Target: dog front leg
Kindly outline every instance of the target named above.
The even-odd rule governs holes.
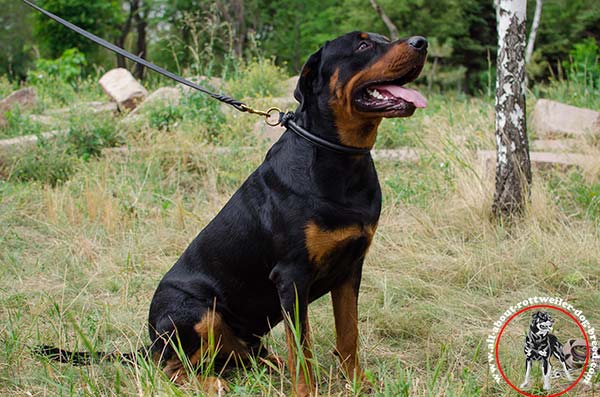
[[[288,367],[291,377],[293,390],[298,397],[306,397],[313,394],[315,388],[311,365],[312,355],[310,348],[310,333],[308,321],[308,299],[309,279],[303,274],[293,273],[288,269],[275,269],[271,274],[271,279],[276,283],[284,318],[288,351]]]
[[[573,380],[569,372],[566,364],[565,357],[562,351],[562,346],[559,345],[554,351],[553,354],[560,362],[562,366],[565,376],[567,380],[571,381]]]
[[[525,362],[525,365],[526,369],[524,382],[520,385],[520,389],[524,389],[527,388],[528,385],[530,380],[530,375],[532,364],[532,363],[531,359],[527,358]]]
[[[342,368],[350,383],[354,380],[362,381],[362,373],[359,362],[358,355],[358,285],[360,280],[357,282],[355,278],[351,278],[331,291],[332,302],[333,306],[336,331],[336,352],[339,357]]]
[[[551,369],[550,358],[548,357],[547,359],[543,360],[543,389],[546,390],[550,390],[551,387],[550,382],[550,375]]]

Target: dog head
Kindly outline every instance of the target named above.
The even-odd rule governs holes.
[[[530,329],[533,333],[537,335],[544,336],[548,334],[552,329],[554,323],[554,319],[552,318],[550,314],[544,311],[538,311],[533,313],[531,322]]]
[[[300,104],[298,110],[326,119],[332,123],[342,144],[358,147],[371,147],[374,143],[376,130],[382,118],[401,117],[411,116],[417,108],[425,108],[426,100],[419,92],[403,86],[417,78],[423,67],[427,53],[427,40],[419,36],[392,41],[378,34],[361,32],[351,32],[327,43],[308,59],[302,70],[294,95]]]

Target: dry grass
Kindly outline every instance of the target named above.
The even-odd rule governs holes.
[[[561,190],[558,200],[553,178],[566,187],[570,171],[553,170],[536,171],[531,204],[522,222],[504,227],[489,221],[494,173],[477,162],[476,148],[493,148],[493,107],[485,101],[432,98],[433,108],[411,119],[386,122],[381,138],[387,142],[408,141],[429,151],[417,164],[378,163],[385,207],[365,267],[360,303],[361,356],[380,396],[514,396],[506,385],[497,385],[488,373],[485,339],[497,317],[510,305],[523,298],[539,295],[565,297],[600,326],[600,238],[599,213],[585,210]],[[79,368],[46,362],[33,356],[27,347],[46,342],[76,349],[89,348],[127,351],[147,343],[145,320],[149,302],[159,280],[191,240],[212,217],[264,156],[265,146],[252,151],[215,152],[192,131],[180,128],[167,133],[146,129],[129,133],[128,144],[145,150],[111,154],[83,164],[70,180],[52,189],[36,183],[0,182],[0,319],[0,395],[196,395],[194,387],[174,388],[153,366],[127,367],[109,363]],[[322,395],[360,395],[341,378],[333,355],[334,325],[328,296],[311,305],[311,320]],[[289,376],[276,369],[256,366],[225,374],[236,395],[286,395],[289,391]],[[277,351],[285,355],[284,336],[280,325],[266,341]],[[588,184],[598,183],[598,165],[590,165],[582,180]],[[231,118],[233,135],[249,127],[246,121]],[[508,353],[518,357],[523,347],[518,343]],[[588,389],[568,395],[594,395]],[[522,364],[515,359],[517,375]]]

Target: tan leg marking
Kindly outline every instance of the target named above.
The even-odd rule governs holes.
[[[315,387],[315,384],[311,366],[312,354],[310,347],[310,331],[307,312],[306,320],[304,326],[305,331],[302,346],[302,350],[306,365],[306,370],[301,364],[298,374],[296,378],[297,348],[296,339],[288,323],[286,321],[286,337],[288,352],[288,367],[291,377],[293,390],[298,397],[307,397],[313,395]]]
[[[212,310],[206,313],[202,318],[194,327],[194,329],[201,339],[201,347],[194,352],[189,358],[190,365],[194,367],[203,359],[217,355],[227,358],[231,357],[234,360],[245,360],[250,353],[244,343],[236,337],[231,329],[224,321],[219,313]],[[210,396],[220,396],[231,390],[226,381],[217,377],[198,374],[196,377],[203,391]],[[174,357],[166,361],[163,371],[170,380],[179,385],[183,385],[189,383],[187,369],[178,357]],[[156,361],[160,357],[154,357]]]
[[[336,348],[341,364],[342,368],[349,380],[352,380],[355,376],[358,380],[362,375],[357,354],[358,346],[358,319],[357,296],[351,281],[349,281],[331,291],[332,300],[334,312],[336,332]]]

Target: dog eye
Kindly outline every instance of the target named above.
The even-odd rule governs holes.
[[[371,48],[372,44],[371,43],[366,41],[361,41],[363,42],[360,42],[357,48],[357,51],[361,51],[365,50],[369,48]]]

